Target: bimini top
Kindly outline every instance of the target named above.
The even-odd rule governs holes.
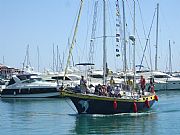
[[[91,66],[96,64],[90,63],[79,63],[75,65],[78,66]]]

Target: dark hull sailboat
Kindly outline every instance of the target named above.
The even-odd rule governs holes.
[[[87,94],[77,93],[70,91],[65,90],[60,93],[64,96],[69,97],[75,106],[79,114],[109,114],[128,113],[132,113],[148,111],[150,109],[154,102],[158,100],[157,96],[154,94],[152,94],[148,96],[143,96],[137,99],[129,98],[130,99],[124,98],[112,97],[104,96],[100,96],[93,94]]]
[[[67,90],[62,90],[60,93],[64,96],[69,97],[72,101],[76,108],[79,114],[111,114],[141,112],[148,111],[156,100],[158,99],[155,93],[149,93],[151,92],[144,93],[144,91],[141,93],[144,95],[137,93],[135,89],[128,91],[127,87],[124,87],[125,89],[121,88],[120,87],[120,92],[124,92],[122,94],[118,93],[120,95],[118,96],[110,96],[110,92],[105,96],[93,94],[83,94],[87,92],[81,93],[77,93],[71,90],[65,89]],[[107,39],[106,30],[106,0],[103,0],[103,87],[100,87],[105,91],[106,91],[108,87],[107,82],[107,76],[108,72],[106,47],[106,37]],[[124,39],[124,71],[126,74],[126,65],[127,67],[126,58],[126,43],[125,24],[126,24],[125,20],[124,5],[124,0],[123,2],[123,13]],[[65,73],[66,74],[68,63],[69,65],[70,58],[74,44],[74,39],[73,41],[70,48]],[[134,47],[134,55],[135,53],[135,37],[131,35],[131,40],[133,41]],[[119,86],[115,87],[117,88],[112,89],[112,91],[119,90]],[[135,76],[135,56],[134,59],[134,75]],[[135,77],[134,78],[134,87],[132,88],[136,88],[135,85]],[[81,12],[81,8],[80,7],[79,13]],[[81,6],[82,8],[82,4],[83,0],[81,2]],[[76,26],[75,35],[76,33],[77,28]],[[126,78],[125,80],[125,86],[126,84]],[[83,86],[87,87],[87,84]],[[76,91],[76,88],[73,89]],[[117,0],[117,4],[118,6],[118,2]],[[118,13],[119,15],[119,11],[118,9]]]

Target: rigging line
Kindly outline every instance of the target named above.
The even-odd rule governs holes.
[[[123,23],[120,21],[123,21],[122,17],[123,19],[124,17],[123,13],[122,16],[120,12],[124,13],[122,12],[124,12],[123,9],[123,0],[121,3],[122,9],[120,9],[120,4],[118,0],[117,0],[116,7],[116,12],[118,13],[118,17],[116,14],[117,18],[115,19],[117,19],[116,24],[117,22],[120,26],[120,28],[118,28],[119,32],[119,34],[121,34],[121,37],[120,35],[119,39],[121,42],[119,43],[122,56],[124,56],[124,52],[125,54],[124,49],[124,38],[125,38],[123,25],[124,21]],[[124,57],[121,57],[122,62],[121,63],[122,71],[123,69]]]
[[[90,40],[89,51],[89,61],[90,63],[94,63],[94,50],[95,38],[97,26],[97,20],[98,6],[98,0],[96,0],[94,4],[94,10],[92,22],[91,36]]]
[[[128,46],[129,46],[129,50],[126,52],[129,52],[129,68],[128,67],[127,65],[127,69],[129,69],[131,68],[130,64],[131,66],[130,62],[131,64],[130,58],[130,54],[131,56],[130,51],[131,46],[129,40],[127,40]],[[126,31],[128,34],[129,36],[130,34],[130,28],[129,30],[128,26],[126,22]]]
[[[139,0],[137,0],[140,13],[141,20],[142,22],[143,30],[145,38],[146,38],[145,27],[143,20],[142,13],[140,5]]]
[[[101,33],[101,27],[100,27],[102,22],[102,15],[101,14],[98,14],[98,17],[97,17],[97,22],[99,22],[97,23],[97,28],[99,28],[97,29],[97,33]],[[103,9],[102,8],[104,6],[100,5],[100,4],[102,4],[102,3],[99,3],[100,6],[98,6],[98,9],[99,9],[99,13],[102,13],[103,12]],[[98,46],[95,46],[96,47],[95,50],[97,50],[97,48]],[[95,55],[98,55],[96,54],[97,52],[95,53]],[[102,36],[100,36],[102,38]],[[98,26],[99,26],[99,27]],[[99,41],[98,41],[99,42]],[[97,44],[98,44],[98,43]],[[99,43],[100,44],[100,43]],[[96,57],[96,56],[95,56]]]
[[[65,69],[63,80],[65,80],[65,77],[67,72],[68,66],[70,62],[70,57],[72,53],[73,48],[75,43],[75,40],[77,32],[79,22],[82,8],[83,4],[83,0],[81,0],[79,10],[77,19],[76,24],[74,31],[74,33],[71,45],[69,50],[69,54],[67,59],[67,63]]]
[[[65,99],[66,102],[74,112],[78,113],[67,100]]]
[[[24,59],[23,66],[23,71],[25,67],[26,58],[27,60],[27,56],[26,54]]]
[[[129,51],[128,49],[129,53],[129,69],[131,69],[131,61],[130,57],[131,53],[130,55],[131,48],[130,41],[129,43]],[[132,14],[131,9],[127,0],[126,0],[127,4],[128,7],[130,12],[130,16],[132,20],[133,22],[134,20],[134,18]],[[130,34],[130,28],[129,30],[128,25],[126,25],[126,30],[128,34],[129,36]],[[135,29],[136,29],[136,28],[135,27]]]
[[[129,69],[130,71],[132,67],[131,66],[132,63],[131,58],[132,53],[130,52],[132,51],[131,47],[131,43],[129,41]]]
[[[141,64],[139,65],[141,65],[142,64],[145,53],[149,40],[150,35],[151,33],[152,27],[154,20],[156,12],[156,8],[155,10],[152,21],[148,35],[146,42],[146,44],[143,52],[143,56],[141,62]],[[140,66],[139,71],[141,68],[141,66]]]
[[[136,34],[139,41],[140,46],[142,51],[143,51],[142,43],[141,42],[138,32],[137,28],[135,27]],[[127,0],[126,0],[127,2],[128,8],[130,12],[130,15],[133,22],[134,20],[133,16],[131,10],[131,9]],[[148,64],[147,59],[145,55],[145,59],[147,66]],[[140,60],[140,56],[138,54],[138,56]],[[146,40],[146,37],[145,38]]]
[[[107,7],[108,5],[107,9],[110,9],[106,11],[108,11],[108,15],[112,17],[112,20],[114,20],[114,18],[112,12],[111,5],[109,1],[109,0],[108,1]],[[113,35],[112,32],[113,34],[112,30],[113,32],[112,28],[112,24],[109,16],[110,29],[111,34],[110,32],[110,34]],[[115,50],[113,43],[113,41],[111,37],[111,42],[113,46],[113,50]],[[113,55],[114,57],[115,60],[115,55]],[[110,13],[110,11],[111,11],[111,12]],[[115,25],[115,22],[114,23]]]
[[[70,47],[69,41],[72,36],[74,27],[75,27],[76,19],[78,15],[78,11],[77,9],[76,17],[74,19],[72,27],[70,31],[70,36],[68,38],[68,43],[65,49],[65,52],[68,52]]]
[[[86,53],[85,52],[87,52],[87,44],[88,36],[90,25],[89,26],[90,22],[90,21],[89,17],[92,16],[92,12],[91,13],[90,15],[89,9],[90,11],[89,0],[87,4],[88,5],[87,14],[87,23],[86,21],[87,25],[86,36],[84,41],[84,45],[81,58],[84,62],[85,60],[82,58],[88,59],[88,58],[87,54],[89,53]],[[85,56],[84,58],[84,52],[85,53]],[[92,8],[91,10],[92,11]]]
[[[152,72],[153,67],[152,69],[152,57],[150,56],[152,56],[151,53],[152,55],[151,50],[150,40],[149,42],[149,50],[150,62],[150,66],[151,68],[150,68]]]
[[[139,35],[137,31],[137,28],[136,30],[136,34],[140,45],[142,52],[143,50],[142,43],[140,39]],[[145,58],[145,60],[148,67],[148,64],[146,56],[144,56]],[[138,55],[139,53],[137,55],[140,60],[140,55]]]
[[[37,60],[38,58],[37,63],[37,67],[39,73],[39,61],[40,63],[39,58],[39,46],[37,46]]]
[[[109,16],[111,16],[112,17],[113,23],[115,24],[115,21],[114,21],[115,19],[114,19],[114,16],[112,12],[113,11],[112,8],[111,8],[112,6],[111,6],[110,1],[108,0],[108,4],[109,5],[108,8],[109,10],[108,11]],[[114,55],[113,56],[114,56],[114,65],[115,65],[115,69],[117,69],[117,65],[116,64],[115,52],[113,51],[114,53],[113,53]],[[111,38],[111,42],[113,46],[113,50],[115,50],[115,46],[113,45],[113,41],[112,38]],[[109,23],[110,23],[110,26],[112,26],[111,21],[110,21],[110,17],[109,17]],[[111,35],[114,35],[112,34],[113,32],[112,32],[112,27],[110,27],[111,29],[110,29],[111,30]],[[111,36],[111,37],[115,37],[115,36]],[[106,36],[106,37],[108,37]],[[109,36],[110,37],[110,36]]]
[[[115,23],[114,19],[115,21],[112,11],[113,11],[111,7],[111,5],[109,1],[109,0],[108,1],[108,5],[107,3],[108,8],[106,9],[110,9],[108,11],[109,17],[110,15],[111,14],[112,19],[114,24],[115,24]],[[110,19],[110,17],[109,18],[110,26],[112,26]],[[112,27],[110,27],[111,29],[111,36],[112,34]],[[111,12],[111,13],[110,13],[110,12]]]

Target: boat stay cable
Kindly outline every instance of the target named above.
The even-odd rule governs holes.
[[[156,10],[155,10],[151,24],[149,31],[148,36],[146,40],[145,48],[144,49],[143,54],[140,65],[143,65],[142,64],[145,54],[146,50],[149,40],[152,28],[155,16],[156,12]],[[141,66],[139,68],[139,70],[141,70]]]
[[[71,107],[69,108],[73,108],[71,109],[76,113],[78,113],[67,100],[65,98],[66,103]]]
[[[141,40],[140,39],[140,35],[139,37],[138,31],[135,25],[135,30],[136,36],[140,45],[142,52],[144,50],[142,44]],[[141,21],[143,26],[144,35],[146,40],[146,35],[144,26],[144,22],[143,22],[141,8],[139,2],[138,4],[141,17]],[[130,5],[128,1],[129,0],[126,0],[128,9],[129,9],[131,20],[132,18],[132,22],[134,20],[133,15],[131,10]],[[144,56],[145,58],[146,63],[149,68],[146,56]],[[137,55],[139,59],[140,59],[140,55],[138,55],[140,53],[135,54]]]

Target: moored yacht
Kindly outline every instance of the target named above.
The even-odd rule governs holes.
[[[59,95],[59,87],[61,87],[56,84],[58,83],[52,83],[44,81],[36,75],[30,74],[26,75],[13,75],[9,82],[9,83],[6,87],[6,88],[1,91],[1,97],[4,98],[39,98],[54,97],[58,97]]]
[[[143,75],[147,81],[147,85],[149,85],[150,79],[151,78],[153,78],[155,87],[154,87],[156,91],[163,90],[180,90],[180,78],[174,77],[162,72],[158,71],[148,71],[144,72],[141,72],[137,74],[142,75]]]

